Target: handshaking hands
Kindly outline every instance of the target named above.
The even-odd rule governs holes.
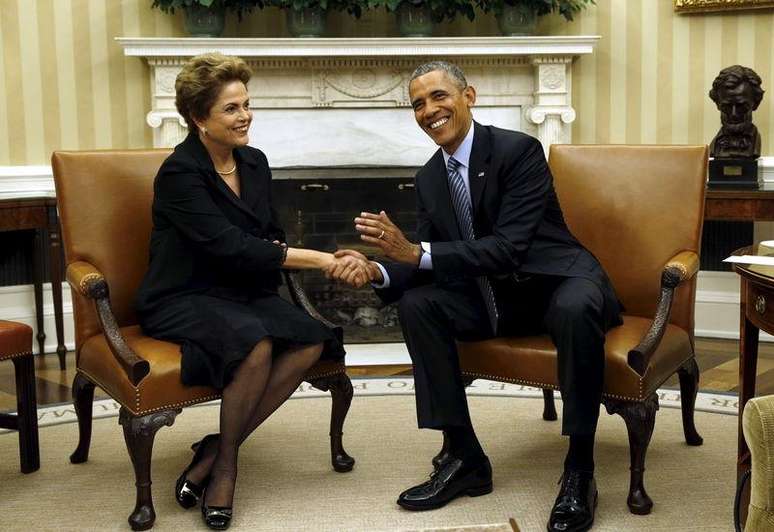
[[[346,283],[354,287],[359,288],[369,283],[374,282],[379,283],[383,282],[381,271],[375,263],[369,260],[361,253],[354,250],[344,249],[335,252],[333,260],[323,270],[327,278]]]
[[[376,213],[362,212],[359,217],[355,217],[355,228],[360,234],[361,240],[377,247],[389,258],[395,261],[411,264],[418,265],[421,254],[420,246],[407,240],[401,230],[393,223],[385,212]],[[380,284],[384,282],[381,271],[377,265],[360,252],[349,249],[335,251],[333,259],[323,270],[327,278],[343,282],[358,288],[372,282]]]

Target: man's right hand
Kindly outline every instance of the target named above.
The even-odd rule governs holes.
[[[378,284],[384,283],[384,279],[380,269],[375,262],[368,260],[366,256],[356,250],[348,249],[344,249],[342,250],[337,250],[334,254],[335,259],[341,259],[345,257],[351,257],[363,262],[365,266],[369,281]],[[332,269],[328,271],[332,274],[331,277],[339,279],[335,275],[339,270]]]

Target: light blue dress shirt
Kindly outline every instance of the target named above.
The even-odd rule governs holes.
[[[472,204],[469,180],[469,165],[473,142],[474,132],[473,122],[471,122],[468,132],[460,145],[454,153],[450,155],[446,151],[442,149],[442,154],[444,159],[445,167],[448,167],[448,161],[453,156],[460,164],[458,171],[461,176],[468,195],[469,202]],[[420,260],[419,269],[428,270],[433,269],[431,251],[431,243],[427,242],[420,242],[423,252]],[[383,284],[371,283],[374,288],[386,288],[390,286],[389,277],[384,267],[377,262],[376,264],[379,268],[383,276],[384,280]]]

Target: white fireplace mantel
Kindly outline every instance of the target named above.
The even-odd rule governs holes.
[[[241,57],[251,65],[255,73],[248,87],[255,117],[251,129],[251,143],[264,149],[274,167],[319,166],[421,166],[435,148],[413,121],[408,95],[408,78],[417,64],[433,59],[450,59],[463,68],[470,84],[478,90],[474,116],[480,122],[523,131],[537,136],[546,150],[553,143],[571,141],[570,126],[577,116],[572,104],[572,62],[577,56],[592,53],[599,36],[560,36],[548,37],[343,38],[266,38],[246,39],[224,38],[117,38],[126,55],[145,58],[151,70],[151,107],[145,121],[154,131],[154,146],[173,147],[187,134],[185,124],[174,109],[174,81],[184,62],[191,57],[211,50]]]

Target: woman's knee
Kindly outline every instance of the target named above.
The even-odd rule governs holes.
[[[324,344],[322,343],[307,346],[302,349],[302,356],[308,361],[310,366],[317,362],[322,354],[324,346]]]
[[[270,367],[272,358],[272,350],[273,344],[271,338],[264,338],[256,344],[249,354],[242,363],[242,366],[247,369],[258,370]]]

